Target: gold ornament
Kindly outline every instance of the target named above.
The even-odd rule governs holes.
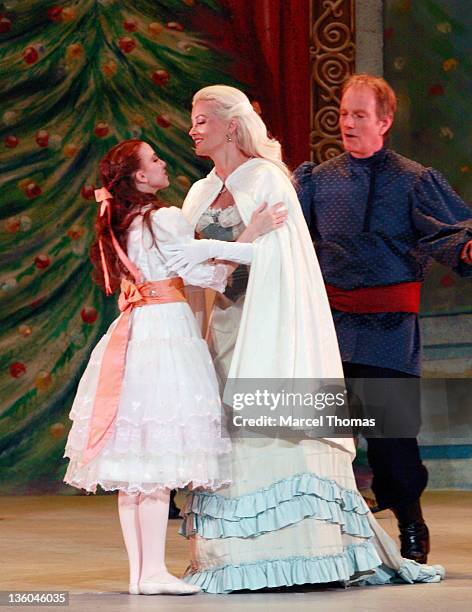
[[[67,47],[66,56],[68,60],[71,60],[79,58],[83,55],[84,51],[82,44],[78,43],[74,43],[72,44],[71,44]]]
[[[146,122],[144,116],[143,116],[139,114],[136,114],[131,117],[132,122],[140,127],[144,127],[144,126]]]
[[[58,439],[62,438],[64,436],[66,428],[65,428],[64,424],[60,423],[54,423],[54,424],[50,426],[49,431],[50,434],[53,438]]]
[[[78,240],[83,236],[85,232],[84,228],[76,225],[74,225],[68,230],[67,231],[67,236],[73,240]]]
[[[459,64],[458,60],[454,58],[446,59],[443,63],[443,69],[446,73],[447,72],[457,69],[457,68]]]
[[[20,189],[24,191],[32,181],[30,178],[25,178],[23,179],[17,183],[17,185]]]
[[[9,233],[16,233],[20,228],[20,219],[16,217],[12,217],[8,219],[7,219],[4,224],[5,231]]]
[[[116,74],[117,70],[117,63],[112,60],[110,60],[102,65],[102,71],[106,77],[112,77]]]
[[[44,371],[40,371],[37,375],[35,379],[35,385],[38,390],[41,391],[48,389],[52,382],[52,378],[51,373]]]
[[[29,337],[32,333],[32,329],[29,325],[25,324],[23,324],[18,327],[18,333],[23,336],[25,337]]]
[[[63,150],[64,154],[66,157],[71,158],[75,156],[79,150],[79,147],[73,143],[69,143],[64,146]]]
[[[148,29],[149,33],[153,36],[157,36],[163,31],[164,27],[161,23],[157,22],[151,22],[148,27]]]
[[[191,182],[189,178],[184,175],[180,175],[176,177],[176,181],[180,187],[181,187],[186,190],[190,189]]]
[[[73,7],[65,7],[61,12],[61,17],[63,21],[67,23],[71,22],[76,19],[77,13],[75,8]]]

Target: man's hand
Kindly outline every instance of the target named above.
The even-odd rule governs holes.
[[[462,261],[468,265],[472,265],[472,240],[469,240],[464,246],[461,252],[460,256]]]

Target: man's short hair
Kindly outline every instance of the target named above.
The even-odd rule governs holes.
[[[364,73],[350,75],[343,84],[342,95],[350,88],[356,86],[367,86],[373,91],[376,99],[376,111],[379,119],[383,119],[387,116],[393,117],[397,108],[397,101],[395,93],[389,84],[383,78]]]

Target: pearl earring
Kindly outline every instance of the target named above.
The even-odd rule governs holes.
[[[228,142],[232,142],[232,138],[230,134],[227,134],[226,137],[226,141]]]

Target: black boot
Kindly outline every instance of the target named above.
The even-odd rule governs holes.
[[[176,495],[176,490],[172,490],[170,494],[169,513],[169,519],[175,519],[179,518],[180,514],[180,510],[176,505],[174,500]]]
[[[392,508],[397,519],[400,531],[401,554],[404,558],[411,559],[419,563],[425,564],[427,561],[427,556],[430,550],[429,532],[422,515],[421,506],[418,499],[416,502]]]

